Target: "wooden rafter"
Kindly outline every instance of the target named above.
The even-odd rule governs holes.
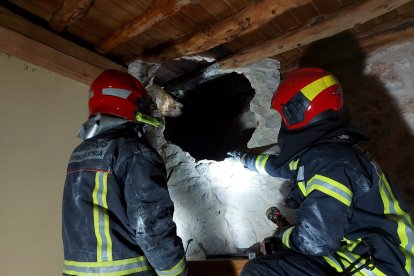
[[[291,9],[310,3],[312,0],[281,0],[277,1],[271,0],[263,0],[259,1],[252,1],[252,3],[238,13],[223,20],[205,27],[186,40],[173,45],[169,47],[161,52],[156,51],[152,52],[150,51],[131,60],[139,59],[152,62],[160,62],[191,54],[202,52],[224,43],[231,41],[236,38],[256,30],[267,23],[274,19],[281,14]]]
[[[64,30],[68,26],[73,23],[85,16],[95,0],[62,0],[61,5],[53,14],[49,22],[49,26],[53,29],[60,32]]]
[[[285,35],[281,37],[269,40],[256,46],[250,47],[243,51],[237,54],[225,59],[219,63],[220,67],[225,68],[232,68],[244,66],[253,62],[285,52],[294,48],[300,45],[305,45],[324,38],[332,36],[346,30],[353,28],[355,25],[364,23],[376,17],[380,16],[397,8],[406,3],[410,2],[410,0],[368,0],[342,9],[322,19],[319,23],[315,23]]]
[[[38,42],[16,32],[10,30],[4,27],[0,26],[0,51],[12,56],[16,57],[61,75],[89,85],[103,70],[103,69],[68,55],[44,44]]]
[[[99,43],[96,48],[99,52],[104,54],[109,52],[114,48],[120,45],[130,39],[136,36],[155,25],[157,23],[175,14],[181,10],[185,7],[198,1],[190,0],[155,0],[151,5],[144,13],[114,32],[114,33]]]
[[[63,53],[102,69],[116,69],[125,71],[128,69],[123,65],[118,64],[94,52],[84,48],[58,35],[47,29],[37,25],[5,8],[0,6],[0,25],[8,29],[21,34],[25,36],[57,50]],[[7,43],[6,39],[5,43]]]

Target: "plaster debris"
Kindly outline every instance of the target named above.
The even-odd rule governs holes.
[[[174,99],[164,91],[164,89],[159,86],[155,84],[152,84],[151,88],[149,91],[151,97],[156,104],[158,109],[161,113],[163,116],[174,117],[180,116],[182,113],[182,109],[183,105]]]
[[[132,75],[136,77],[145,87],[151,86],[153,84],[153,80],[156,72],[159,68],[161,64],[154,63],[150,63],[138,60],[132,63],[128,66],[128,72]]]
[[[128,71],[131,75],[135,76],[147,89],[149,95],[163,116],[167,116],[174,117],[181,115],[182,104],[175,100],[169,95],[165,92],[163,88],[153,83],[156,71],[158,70],[160,66],[159,64],[143,62],[144,61],[136,61],[129,66]]]

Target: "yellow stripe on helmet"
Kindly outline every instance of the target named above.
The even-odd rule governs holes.
[[[323,77],[309,84],[303,88],[301,90],[302,94],[310,101],[311,101],[318,95],[327,88],[328,88],[338,83],[336,79],[333,75],[330,75]]]

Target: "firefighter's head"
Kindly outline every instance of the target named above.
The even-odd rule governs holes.
[[[281,83],[272,98],[271,107],[278,111],[282,118],[284,124],[288,130],[298,130],[309,126],[321,120],[342,116],[343,98],[341,86],[333,75],[319,68],[301,68],[291,71]]]
[[[135,123],[137,112],[142,112],[148,105],[148,95],[142,84],[134,77],[128,73],[116,70],[106,70],[97,77],[90,86],[89,97],[89,118],[99,113],[112,115],[124,118]]]

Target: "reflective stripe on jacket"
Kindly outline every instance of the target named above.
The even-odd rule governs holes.
[[[326,142],[315,145],[301,152],[283,166],[277,168],[273,164],[278,156],[245,154],[244,159],[245,166],[253,170],[277,177],[290,178],[292,191],[286,202],[293,207],[297,208],[297,215],[298,223],[294,226],[286,229],[281,236],[283,243],[290,248],[308,255],[321,257],[339,272],[355,271],[355,275],[414,275],[414,245],[413,224],[407,207],[378,165],[369,156],[353,143],[348,142]]]
[[[166,173],[164,164],[158,153],[143,140],[139,138],[133,128],[126,124],[86,140],[73,151],[69,162],[63,197],[63,238],[65,259],[63,272],[68,275],[184,275],[186,271],[186,260],[181,240],[176,233],[176,226],[173,220],[174,205],[170,198],[166,182]]]

